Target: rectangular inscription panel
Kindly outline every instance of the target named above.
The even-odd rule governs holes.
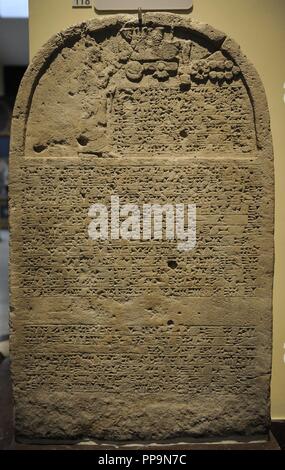
[[[119,153],[126,154],[135,154],[141,152],[156,154],[167,152],[172,155],[195,151],[220,152],[236,152],[247,153],[255,149],[255,131],[252,110],[247,94],[241,82],[218,88],[211,86],[193,86],[189,92],[180,94],[177,88],[171,89],[167,88],[117,89],[112,104],[112,114],[110,118],[110,124],[114,146]],[[150,114],[149,109],[154,110]]]
[[[259,262],[265,240],[260,228],[259,215],[265,195],[255,189],[263,180],[262,169],[257,162],[247,163],[242,159],[238,162],[184,161],[175,168],[167,163],[144,165],[131,161],[128,166],[101,162],[93,169],[93,161],[85,158],[85,165],[53,163],[50,169],[30,163],[23,168],[21,178],[27,190],[19,225],[21,229],[14,240],[23,246],[23,255],[16,257],[17,275],[13,281],[13,289],[22,289],[21,316],[17,321],[17,329],[22,338],[22,350],[17,366],[24,401],[26,392],[43,396],[47,404],[55,396],[62,397],[64,393],[81,396],[87,403],[94,399],[102,406],[109,395],[116,397],[116,417],[120,407],[118,400],[128,401],[135,394],[139,401],[159,393],[163,401],[182,398],[189,400],[189,409],[202,395],[204,404],[224,397],[243,396],[246,404],[256,394],[257,380],[254,365],[263,360],[260,345],[260,324],[256,315],[269,306],[256,300],[269,288],[258,280],[265,277]],[[141,205],[147,201],[156,201],[163,192],[168,202],[179,200],[196,202],[198,242],[194,252],[179,253],[175,242],[135,241],[91,241],[88,237],[88,209],[94,201],[109,205],[114,185],[123,202],[138,200]],[[36,229],[35,220],[41,219],[41,227]],[[205,184],[212,187],[210,192],[204,193]],[[62,200],[60,219],[58,213],[58,202]],[[77,185],[79,176],[85,195]],[[49,188],[43,193],[39,193],[38,187]],[[172,189],[167,183],[170,177],[173,183]],[[137,185],[142,188],[138,195],[135,190]],[[175,270],[169,262],[175,260]],[[33,211],[33,216],[24,217]]]

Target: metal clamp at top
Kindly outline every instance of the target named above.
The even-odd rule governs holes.
[[[138,9],[138,16],[139,28],[142,29],[143,23],[143,16],[142,9],[140,6]]]

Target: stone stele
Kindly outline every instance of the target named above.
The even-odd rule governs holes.
[[[271,377],[274,192],[273,150],[266,96],[258,75],[234,41],[210,26],[197,23],[178,14],[145,14],[142,27],[138,26],[137,16],[113,16],[80,24],[56,35],[39,52],[28,69],[20,88],[13,119],[11,158],[11,331],[12,373],[16,413],[16,431],[19,438],[56,439],[161,440],[179,438],[219,438],[267,434],[270,422],[270,381]],[[95,202],[110,206],[111,195],[118,195],[123,204],[197,204],[197,242],[194,249],[182,252],[177,249],[177,240],[111,239],[93,241],[89,236],[90,208]]]

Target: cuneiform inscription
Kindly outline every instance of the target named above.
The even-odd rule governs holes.
[[[115,148],[119,153],[130,152],[137,153],[141,152],[154,154],[167,152],[172,153],[191,152],[204,150],[211,151],[238,151],[246,153],[256,149],[255,132],[251,104],[241,81],[230,86],[220,87],[213,85],[193,87],[188,93],[181,93],[181,90],[172,88],[122,89],[117,90],[113,99],[112,113],[110,117],[110,126],[114,129],[112,133]]]
[[[169,392],[189,396],[205,390],[216,392],[233,387],[243,390],[248,387],[248,380],[254,377],[251,370],[256,354],[256,336],[255,327],[190,325],[180,324],[176,326],[170,323],[166,325],[127,326],[123,328],[98,325],[25,325],[23,331],[26,345],[32,348],[32,352],[25,352],[21,361],[28,362],[30,366],[23,377],[25,389],[47,388],[51,391],[64,388],[72,392],[83,391],[137,393]],[[83,348],[80,353],[74,353],[74,346]],[[69,344],[73,347],[63,351]],[[57,354],[52,349],[58,346]],[[34,373],[34,365],[39,373]]]
[[[119,167],[112,165],[100,165],[94,169],[87,163],[78,170],[78,166],[45,168],[33,165],[22,170],[21,177],[26,188],[26,198],[21,202],[22,210],[19,225],[21,229],[17,237],[23,245],[24,256],[17,257],[17,281],[13,280],[15,286],[22,289],[23,295],[62,295],[77,296],[81,293],[108,298],[125,299],[157,291],[169,296],[195,296],[209,297],[213,295],[244,296],[253,297],[264,287],[257,284],[260,273],[259,261],[264,243],[260,225],[265,210],[269,210],[266,192],[260,190],[264,176],[257,162],[211,162],[201,162],[175,168],[169,165],[156,165],[152,167],[140,165]],[[146,202],[168,204],[179,200],[185,203],[197,203],[197,244],[192,254],[179,254],[174,243],[166,240],[146,242],[142,241],[132,241],[127,244],[119,241],[92,241],[88,239],[88,209],[94,202],[109,205],[115,187],[122,203],[136,203],[140,206]],[[43,193],[37,189],[44,186],[47,190]]]

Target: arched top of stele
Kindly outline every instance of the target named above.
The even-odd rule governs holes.
[[[168,13],[146,14],[144,18],[143,28],[140,32],[136,15],[116,15],[102,19],[96,19],[73,26],[51,38],[38,52],[27,71],[22,82],[14,112],[13,135],[11,150],[12,156],[44,156],[77,154],[83,148],[85,153],[116,152],[106,133],[95,133],[88,129],[88,125],[105,126],[106,113],[102,100],[115,93],[114,88],[127,85],[135,87],[155,86],[155,80],[166,85],[185,86],[186,92],[191,83],[195,85],[210,83],[225,86],[233,81],[242,81],[252,108],[255,135],[248,136],[248,142],[252,150],[270,150],[266,154],[268,159],[272,153],[272,145],[268,109],[264,89],[256,70],[241,51],[236,42],[211,26],[193,21],[189,18]],[[82,117],[82,102],[88,93],[94,100],[86,110],[85,117],[90,123],[81,129],[78,120]],[[88,115],[97,103],[99,118],[92,121]],[[49,130],[46,130],[46,115],[49,121]],[[193,146],[190,150],[208,150]]]

